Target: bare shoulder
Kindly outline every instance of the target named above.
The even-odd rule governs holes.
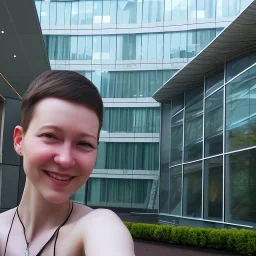
[[[10,229],[11,225],[16,209],[16,208],[9,210],[0,214],[0,248],[0,256],[1,254],[1,250],[3,247],[7,237],[9,229]]]
[[[134,247],[132,238],[129,231],[118,216],[110,210],[104,209],[98,209],[92,211],[81,219],[81,222],[83,222],[84,229],[85,247],[85,251],[87,256],[102,255],[106,256],[108,255],[115,256],[113,255],[124,256],[134,256]]]
[[[2,213],[0,213],[0,223],[1,229],[0,229],[1,231],[2,227],[8,226],[6,227],[10,226],[11,223],[15,213],[16,209],[17,208],[13,208],[13,209],[6,211]]]

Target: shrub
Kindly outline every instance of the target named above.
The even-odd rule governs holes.
[[[158,226],[159,225],[150,224],[138,223],[134,223],[131,227],[131,231],[130,229],[131,234],[134,238],[141,239],[151,240],[155,240],[154,237],[154,232]]]
[[[154,239],[159,242],[163,242],[166,243],[170,242],[171,235],[172,229],[172,227],[167,225],[160,226],[160,224],[154,231]]]
[[[210,248],[231,251],[242,254],[247,255],[256,255],[256,231],[248,230],[224,229],[202,228],[196,228],[181,226],[158,225],[154,224],[134,223],[125,222],[126,227],[128,228],[131,234],[134,239],[140,239],[172,244],[182,245],[205,248]]]

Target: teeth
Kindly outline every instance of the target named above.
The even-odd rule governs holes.
[[[54,173],[47,172],[47,174],[53,178],[58,180],[65,181],[70,179],[73,177],[67,176],[60,176]]]

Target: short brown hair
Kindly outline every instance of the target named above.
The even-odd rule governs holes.
[[[103,118],[103,102],[98,90],[94,84],[89,80],[85,77],[75,72],[71,71],[54,70],[50,70],[45,72],[40,75],[31,83],[23,97],[21,109],[21,126],[23,127],[24,133],[26,133],[33,116],[34,109],[36,104],[43,99],[51,97],[65,100],[83,105],[95,112],[97,116],[99,121],[99,126],[98,137],[99,139],[99,133],[102,126]]]

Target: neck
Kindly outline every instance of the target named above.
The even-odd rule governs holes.
[[[25,187],[21,201],[18,207],[20,217],[26,230],[26,236],[29,243],[32,241],[35,236],[47,230],[56,229],[65,220],[69,213],[70,209],[70,199],[64,202],[59,204],[55,204],[48,201],[44,198],[42,196],[33,186],[27,178]]]

